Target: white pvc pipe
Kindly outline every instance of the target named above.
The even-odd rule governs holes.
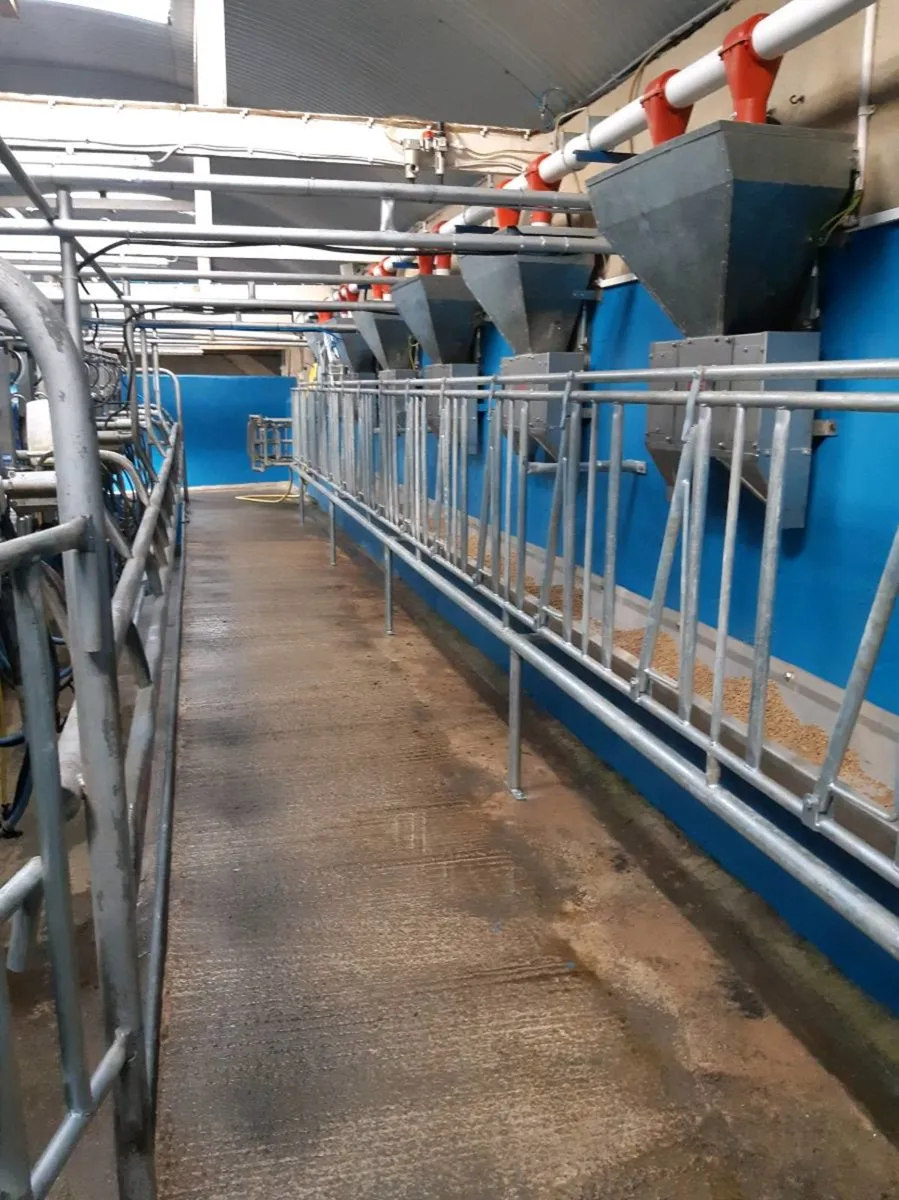
[[[752,34],[753,51],[763,60],[775,59],[833,27],[868,6],[872,0],[792,0],[756,25]],[[592,127],[589,132],[569,141],[564,148],[551,154],[540,163],[538,169],[541,178],[548,183],[556,182],[582,167],[575,156],[578,151],[611,149],[645,130],[648,122],[640,99],[629,103]],[[708,53],[670,78],[665,88],[666,99],[675,108],[689,107],[726,85],[726,76],[719,48]],[[470,207],[439,227],[442,233],[460,225],[479,224],[491,218],[494,208]],[[524,187],[524,177],[520,176],[506,184],[506,188]]]

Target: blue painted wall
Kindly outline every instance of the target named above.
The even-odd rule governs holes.
[[[187,375],[180,377],[184,418],[189,484],[194,487],[201,486],[269,482],[288,478],[289,471],[270,469],[264,476],[251,470],[247,450],[247,418],[252,414],[279,417],[290,416],[291,378],[277,376],[215,376]],[[162,377],[163,403],[169,411],[174,411],[172,380]]]

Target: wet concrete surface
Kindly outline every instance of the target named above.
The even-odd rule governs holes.
[[[899,1150],[835,1075],[851,1078],[852,1045],[826,1041],[822,1014],[803,1024],[803,1012],[848,1004],[875,1047],[889,1046],[893,1026],[712,863],[696,853],[640,798],[541,717],[528,714],[524,766],[528,801],[514,802],[502,786],[507,735],[494,673],[437,624],[397,609],[396,637],[384,637],[382,593],[370,568],[342,552],[331,570],[320,517],[299,531],[295,507],[242,505],[226,492],[196,494],[190,528],[169,953],[162,1048],[158,1163],[161,1200],[224,1196],[369,1198],[765,1200],[781,1197],[886,1200],[899,1196]],[[827,1045],[829,1072],[811,1050]]]

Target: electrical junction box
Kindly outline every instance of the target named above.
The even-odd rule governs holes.
[[[653,343],[650,353],[650,366],[654,368],[726,366],[818,361],[821,346],[818,332],[760,332],[727,336],[719,335]],[[813,426],[813,410],[794,410],[791,419],[783,502],[782,525],[784,529],[804,528],[810,479]],[[762,501],[767,501],[771,448],[776,409],[747,407],[742,476],[744,486]],[[670,488],[674,484],[682,444],[683,406],[647,405],[646,447]],[[730,469],[735,410],[727,408],[712,408],[711,456]],[[780,392],[808,390],[809,380],[748,380],[711,382],[705,390],[764,391],[766,386]],[[657,390],[689,390],[689,380],[657,385]]]
[[[563,403],[558,383],[551,385],[554,390],[549,394],[550,385],[521,382],[520,390],[548,392],[547,400],[528,400],[528,426],[529,438],[535,445],[539,445],[555,460],[559,458],[561,425],[563,414]],[[514,378],[521,375],[566,373],[584,370],[584,356],[581,352],[550,351],[539,353],[517,355],[501,360],[500,374],[505,386],[515,387]],[[515,410],[519,405],[513,404],[513,431],[517,440],[518,414]]]
[[[423,378],[430,381],[447,380],[446,394],[451,395],[454,381],[460,390],[466,388],[466,381],[480,374],[476,363],[432,363],[423,369]],[[477,397],[464,397],[461,402],[463,417],[467,431],[467,451],[470,456],[478,454],[479,442],[478,402]],[[426,407],[428,428],[435,433],[439,433],[440,423],[440,396],[428,396]]]

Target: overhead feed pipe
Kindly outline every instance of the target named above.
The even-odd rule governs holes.
[[[866,8],[872,0],[792,0],[770,15],[760,16],[750,31],[746,43],[758,63],[771,65],[791,50],[809,41]],[[538,167],[539,176],[546,183],[557,182],[583,166],[576,157],[579,151],[610,150],[648,129],[648,116],[641,97],[626,105],[542,160]],[[685,110],[728,84],[727,53],[735,48],[723,45],[668,77],[664,87],[665,100],[672,110]],[[481,224],[493,217],[494,206],[471,206],[439,226],[441,234],[460,226]],[[506,191],[524,190],[527,185],[525,172],[506,183]]]

